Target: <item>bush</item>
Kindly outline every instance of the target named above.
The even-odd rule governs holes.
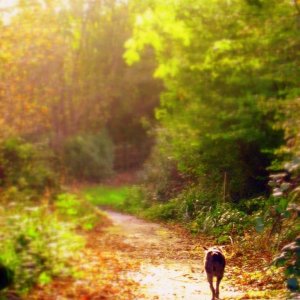
[[[17,184],[19,179],[22,176],[19,174],[24,174],[32,161],[34,157],[34,150],[33,145],[25,142],[19,138],[11,138],[2,142],[0,146],[0,151],[1,157],[0,155],[1,171],[1,184],[5,186]]]
[[[194,185],[189,186],[179,194],[176,198],[178,202],[179,206],[179,212],[181,219],[185,220],[192,220],[196,218],[199,212],[206,209],[207,211],[211,207],[216,205],[218,198],[215,191],[211,191],[205,188],[203,188],[201,184]]]
[[[145,210],[149,207],[149,203],[147,203],[144,189],[142,187],[138,186],[133,186],[127,190],[127,194],[123,204],[119,207],[122,211],[139,215]]]
[[[152,149],[150,157],[147,160],[141,173],[141,180],[143,181],[144,187],[145,199],[151,204],[167,202],[168,200],[173,198],[177,196],[183,188],[186,182],[186,178],[184,178],[178,168],[177,163],[173,158],[169,156],[156,145]]]
[[[167,221],[174,220],[178,219],[178,203],[175,201],[170,201],[170,202],[163,204],[158,204],[151,207],[146,210],[145,211],[142,215],[146,218],[153,220],[158,220]]]
[[[29,143],[19,138],[11,138],[2,142],[0,146],[0,185],[5,188],[9,189],[13,188],[18,192],[24,194],[26,199],[36,198],[48,188],[58,188],[58,181],[50,163],[54,157],[44,146],[40,146]],[[16,199],[8,197],[13,200],[17,200]]]
[[[63,219],[67,221],[70,221],[78,227],[82,229],[87,230],[93,229],[99,218],[95,213],[94,206],[88,207],[87,203],[80,199],[74,194],[65,193],[57,196],[54,204],[56,209]]]
[[[251,219],[244,213],[235,208],[228,204],[219,204],[215,207],[205,207],[199,211],[199,212],[193,223],[193,227],[194,231],[198,231],[207,233],[212,235],[218,238],[218,242],[221,243],[228,242],[231,236],[236,236],[242,234],[244,230],[252,226]]]
[[[4,266],[14,274],[13,287],[16,291],[27,292],[35,283],[45,284],[51,281],[51,278],[57,276],[67,276],[71,275],[73,271],[69,264],[70,260],[76,257],[77,252],[83,245],[83,239],[75,233],[73,224],[60,221],[57,215],[50,212],[47,207],[26,207],[18,205],[19,206],[12,206],[8,209],[0,208],[3,212],[1,220],[0,241],[0,265]]]
[[[8,206],[0,206],[1,217],[0,220],[0,270],[7,270],[9,277],[8,279],[13,279],[11,288],[18,293],[27,293],[34,284],[47,284],[55,277],[77,276],[79,274],[74,269],[74,262],[80,255],[81,250],[84,245],[85,241],[83,237],[76,233],[77,229],[85,230],[89,230],[93,228],[97,222],[101,221],[93,206],[90,206],[74,194],[59,194],[50,209],[48,206],[26,206],[22,203],[12,203]],[[0,286],[4,283],[0,277]],[[0,300],[2,295],[0,292]]]
[[[94,135],[82,135],[71,138],[66,142],[64,149],[64,163],[67,169],[69,175],[79,180],[98,181],[108,177],[113,173],[113,145],[110,138],[106,132],[102,131],[101,133]]]
[[[287,278],[287,287],[293,292],[300,291],[299,276],[300,278],[300,234],[295,240],[282,248],[280,255],[275,258],[273,262],[276,266],[281,267],[281,266],[285,267],[285,274]]]
[[[257,197],[249,199],[242,199],[238,204],[238,209],[250,215],[256,212],[264,210],[266,206],[266,199],[262,196],[258,197]]]

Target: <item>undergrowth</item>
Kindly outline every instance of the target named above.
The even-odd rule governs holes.
[[[79,230],[89,230],[93,228],[99,219],[95,212],[94,208],[81,200],[72,194],[65,193],[57,196],[53,203],[48,199],[44,199],[39,205],[31,202],[26,204],[13,202],[0,206],[1,215],[0,222],[0,265],[6,269],[11,279],[11,283],[7,288],[0,292],[0,299],[6,299],[6,295],[12,291],[19,295],[26,295],[34,285],[42,285],[50,283],[54,277],[62,277],[77,276],[74,266],[74,262],[80,255],[81,250],[85,244],[85,240]]]
[[[124,203],[128,196],[129,192],[129,187],[125,186],[120,187],[98,186],[93,186],[95,187],[90,187],[86,188],[83,192],[84,196],[88,201],[94,205],[104,207],[108,207],[116,209],[120,208],[124,206]]]

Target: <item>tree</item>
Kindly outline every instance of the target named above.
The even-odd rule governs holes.
[[[294,62],[300,58],[296,49],[299,44],[298,23],[294,8],[289,1],[255,1],[248,2],[240,0],[230,1],[169,1],[162,3],[158,1],[148,1],[148,8],[135,2],[139,13],[136,20],[133,38],[128,40],[126,58],[128,63],[135,62],[146,45],[151,45],[155,51],[158,64],[155,75],[163,79],[166,90],[161,97],[161,104],[156,113],[159,123],[157,141],[164,156],[176,160],[178,169],[184,173],[193,175],[204,189],[214,189],[218,196],[224,194],[224,183],[227,187],[225,198],[235,201],[253,196],[266,191],[267,169],[274,157],[274,152],[283,142],[282,131],[273,127],[278,109],[274,105],[287,98],[290,91],[297,91],[297,84],[294,78],[299,78],[299,69]]]
[[[1,25],[1,46],[2,50],[0,59],[1,69],[0,73],[1,81],[0,91],[1,103],[2,128],[1,135],[8,136],[12,134],[25,136],[38,140],[42,137],[50,140],[51,147],[60,152],[67,138],[79,134],[92,132],[97,133],[107,126],[116,142],[132,141],[133,136],[148,139],[141,123],[143,117],[152,118],[153,108],[157,102],[159,85],[151,76],[153,56],[148,55],[144,64],[131,70],[123,61],[124,43],[130,34],[131,28],[128,3],[113,0],[107,1],[93,1],[79,0],[75,1],[47,0],[44,1],[20,1],[14,9],[9,22]],[[145,88],[151,91],[151,96],[146,97],[151,101],[145,101]],[[124,131],[124,121],[127,125]]]

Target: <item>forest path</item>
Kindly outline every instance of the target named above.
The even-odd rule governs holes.
[[[70,261],[77,275],[72,277],[61,277],[54,280],[48,285],[39,285],[23,299],[30,300],[211,300],[211,294],[203,268],[203,244],[212,244],[204,237],[193,238],[180,228],[176,228],[146,221],[133,216],[111,211],[105,211],[106,216],[102,215],[100,223],[90,231],[80,231],[86,241],[86,245],[74,259]],[[241,299],[243,293],[230,286],[230,272],[225,270],[225,277],[221,284],[220,294],[222,300]]]
[[[135,260],[139,267],[135,270],[127,270],[125,276],[139,283],[141,293],[145,299],[152,299],[175,300],[179,299],[196,300],[202,300],[211,299],[211,294],[202,265],[203,257],[202,245],[198,242],[192,241],[184,236],[179,236],[179,234],[162,225],[145,221],[132,216],[110,211],[105,211],[113,224],[105,229],[112,242],[121,238],[126,246],[115,250],[123,253],[118,253],[119,256],[130,260]],[[222,299],[234,299],[241,294],[228,285],[222,282],[221,287],[221,295]]]

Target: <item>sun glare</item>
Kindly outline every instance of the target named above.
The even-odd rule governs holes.
[[[16,0],[0,0],[0,8],[8,8],[15,5],[15,3],[16,5],[18,1]]]
[[[14,15],[15,11],[14,13],[12,9],[18,2],[18,0],[0,0],[0,19],[2,19],[5,25],[9,23],[11,18]]]

